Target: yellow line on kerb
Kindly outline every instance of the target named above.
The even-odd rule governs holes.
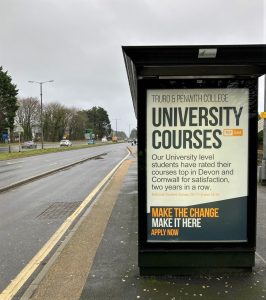
[[[122,159],[109,173],[94,189],[81,204],[65,221],[40,250],[22,270],[10,283],[0,295],[0,300],[7,300],[12,299],[29,278],[42,262],[44,259],[50,252],[62,237],[71,225],[83,210],[86,206],[95,196],[115,172],[119,167],[128,157],[130,153],[128,153],[125,158]]]

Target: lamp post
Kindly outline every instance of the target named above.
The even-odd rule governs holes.
[[[27,81],[30,83],[36,83],[40,85],[40,95],[41,107],[40,111],[41,127],[41,149],[43,149],[43,125],[42,110],[42,86],[44,83],[53,82],[54,82],[54,80],[51,80],[42,82],[34,81]]]
[[[121,119],[114,119],[116,122],[116,137],[117,135],[117,121]]]

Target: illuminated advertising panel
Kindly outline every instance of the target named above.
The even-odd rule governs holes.
[[[249,117],[248,112],[249,92],[248,88],[204,88],[200,89],[147,89],[147,135],[146,139],[147,149],[146,167],[147,171],[147,242],[247,242],[247,207],[248,185],[248,138],[249,132],[248,123]]]

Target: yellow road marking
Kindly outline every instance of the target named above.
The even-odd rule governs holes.
[[[42,262],[46,256],[47,256],[62,237],[71,225],[80,214],[86,206],[95,196],[105,184],[111,177],[119,167],[128,157],[130,153],[128,153],[109,173],[94,189],[81,204],[65,221],[40,250],[22,270],[10,283],[3,291],[0,295],[0,300],[8,300],[12,299],[29,278]]]

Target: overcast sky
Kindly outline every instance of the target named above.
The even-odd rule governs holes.
[[[107,110],[114,130],[117,118],[117,130],[124,130],[128,135],[129,127],[136,127],[136,122],[121,49],[121,45],[175,45],[218,44],[260,44],[265,42],[264,22],[265,6],[264,0],[124,0],[1,0],[0,5],[0,65],[9,72],[19,90],[19,97],[39,97],[39,85],[31,84],[27,80],[44,81],[53,79],[55,83],[48,83],[44,85],[43,96],[44,103],[56,101],[70,107],[74,106],[83,109],[88,109],[94,106],[102,106]]]

